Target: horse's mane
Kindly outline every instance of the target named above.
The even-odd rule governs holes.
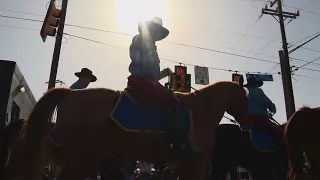
[[[210,90],[213,88],[219,87],[222,86],[233,86],[237,87],[236,86],[243,89],[247,96],[248,94],[248,92],[244,89],[246,88],[244,88],[237,83],[236,82],[228,81],[217,81],[219,82],[214,82],[204,86],[189,93],[177,92],[175,92],[175,95],[180,96],[185,96],[192,95],[190,96],[196,95],[197,92],[201,92],[205,91]]]

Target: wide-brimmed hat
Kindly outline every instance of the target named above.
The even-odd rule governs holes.
[[[258,85],[256,86],[261,87],[263,85],[263,81],[259,80],[258,79],[254,77],[251,77],[247,79],[247,84],[244,85],[244,87],[247,87],[251,85]]]
[[[95,82],[97,80],[96,76],[93,75],[91,70],[90,70],[87,68],[83,68],[82,67],[81,72],[77,72],[76,71],[75,76],[80,77],[89,77],[91,82]]]
[[[152,20],[144,22],[139,23],[138,28],[139,33],[142,33],[143,27],[143,25],[146,25],[147,28],[151,37],[152,37],[154,41],[159,41],[165,38],[169,35],[169,30],[163,27],[162,23],[162,19],[158,17],[154,17]],[[155,36],[157,37],[154,37]]]

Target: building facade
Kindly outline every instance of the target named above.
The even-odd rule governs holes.
[[[16,62],[10,61],[0,60],[0,81],[1,85],[0,92],[0,131],[2,132],[5,127],[11,122],[17,119],[22,118],[28,118],[31,111],[36,103],[36,100],[27,83],[23,75],[18,67]]]

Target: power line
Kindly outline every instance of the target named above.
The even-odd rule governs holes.
[[[262,14],[260,15],[259,15],[258,19],[254,22],[252,26],[246,31],[245,35],[242,36],[236,43],[233,48],[237,48],[236,47],[242,40],[251,30],[259,21],[262,17],[264,15]]]
[[[291,8],[305,12],[310,14],[319,15],[320,17],[320,13],[306,10],[302,9],[296,7],[283,4],[283,6]]]
[[[125,50],[128,50],[128,48],[120,47],[121,46],[116,46],[99,41],[94,40],[80,36],[75,35],[68,33],[63,33],[66,35],[77,38],[88,41],[100,44],[117,48]],[[261,73],[265,74],[262,72],[252,72],[241,70],[235,70],[220,68],[214,67],[210,67],[206,66],[204,67],[208,67],[208,69],[223,71],[228,72],[234,72],[251,73]],[[167,58],[160,57],[160,59],[170,62],[178,64],[182,64],[190,66],[200,66],[198,65],[188,63],[184,63],[177,61],[172,60]]]
[[[104,30],[95,28],[87,27],[78,25],[70,24],[64,24],[67,26],[85,29],[90,30],[98,31],[103,32],[116,34],[128,36],[132,36],[134,35],[124,33],[120,33],[120,32]],[[227,54],[231,55],[238,56],[237,54],[220,51],[212,49],[195,46],[180,43],[176,43],[168,41],[163,41],[161,42],[173,44],[190,47],[204,50]],[[44,22],[40,20],[38,20],[27,18],[23,18],[11,16],[4,15],[0,15],[0,17],[15,19],[22,20],[37,22]],[[250,57],[249,58],[249,59],[253,59],[255,60],[273,63],[277,63],[276,62],[258,58]],[[304,49],[316,52],[320,52],[320,50],[316,50],[308,48],[301,47],[301,49]],[[267,57],[272,57],[278,59],[278,57],[271,56],[263,54],[257,53],[255,54]],[[247,52],[247,51],[232,48],[228,47],[224,47],[222,48],[226,48],[240,51]],[[306,62],[307,61],[295,58],[291,58],[298,61],[302,61]],[[270,40],[268,41],[272,42],[276,42],[278,41]],[[246,56],[238,55],[245,58],[249,56]],[[259,38],[261,39],[268,40],[265,38]],[[240,35],[242,34],[240,33],[235,33]],[[248,35],[243,34],[242,35],[246,36]],[[234,32],[229,31],[233,34]],[[260,37],[256,37],[254,38],[258,38]],[[252,37],[251,36],[247,36],[250,37]]]
[[[0,15],[0,17],[12,19],[24,20],[27,21],[38,22],[42,22],[44,21],[32,19],[26,18],[17,17],[4,15]]]
[[[238,54],[226,52],[218,50],[212,49],[196,46],[172,42],[166,41],[164,42],[174,44],[182,46],[195,48],[204,50],[209,51],[215,52],[223,54],[245,58],[246,58],[259,61],[271,63],[278,63],[276,62],[259,58],[252,57]],[[38,22],[42,22],[44,21],[37,20],[26,18],[14,17],[12,16],[0,15],[0,17],[10,18],[15,19],[31,21]],[[71,26],[75,27],[79,27],[83,28],[82,26],[72,25]],[[90,29],[92,30],[95,28],[87,28],[85,29]],[[69,24],[65,24],[69,26],[71,25]],[[117,33],[120,34],[124,34],[122,33]],[[98,29],[94,29],[96,30],[98,30]],[[101,30],[104,31],[106,30]],[[113,31],[108,31],[111,32]]]
[[[267,73],[268,73],[272,70],[279,66],[279,64],[277,64],[275,65],[268,70]]]
[[[4,27],[17,29],[26,30],[39,31],[39,29],[35,29],[22,27],[8,25],[0,24],[1,27]]]
[[[320,36],[320,33],[317,34],[317,35],[305,42],[299,45],[293,49],[289,51],[289,54],[304,46],[306,44],[310,42]]]
[[[259,58],[252,57],[238,54],[226,52],[225,51],[221,51],[213,49],[206,48],[192,45],[185,44],[172,42],[168,41],[166,41],[167,43],[174,44],[187,47],[195,48],[204,50],[209,51],[225,54],[239,57],[255,60],[265,62],[276,64],[279,64],[276,62],[272,61]]]
[[[296,76],[307,78],[312,79],[320,80],[320,77],[314,77],[308,76],[297,74],[293,75]]]
[[[172,42],[168,41],[165,41],[165,43],[175,44],[177,45],[194,48],[220,53],[239,57],[246,58],[254,60],[266,62],[275,64],[279,64],[279,63],[272,61],[267,60],[253,57],[247,56],[242,55],[233,53],[226,52],[213,49],[206,48],[197,46],[190,45],[179,43]],[[110,31],[93,28],[76,25],[68,24],[66,24],[66,25],[74,27],[92,30],[106,32],[110,33],[114,33],[122,35],[126,35],[129,36],[129,34],[114,32],[115,31]],[[37,22],[42,22],[44,21],[26,18],[14,17],[12,16],[0,15],[0,17],[2,17],[14,19],[30,21]],[[17,27],[6,25],[0,25],[0,26],[7,27],[15,28],[20,29],[33,30],[37,30],[35,29],[31,29],[19,27]],[[308,62],[309,61],[299,59],[297,58],[291,58],[294,60],[306,62]],[[300,68],[306,70],[320,72],[319,70],[310,69],[304,68]],[[267,56],[275,58],[279,59],[277,57],[266,55],[260,54],[256,54],[259,55]],[[114,47],[116,46],[104,43],[102,44]],[[97,43],[101,43],[103,42],[99,42]],[[67,35],[71,36],[70,34]],[[82,37],[77,37],[80,38]],[[89,40],[92,41],[94,40]]]
[[[288,48],[292,47],[293,46],[298,46],[295,44],[297,44],[303,41],[312,37],[313,37],[319,33],[318,31],[317,33],[315,33],[311,35],[298,40],[291,42],[289,46],[288,44]]]
[[[282,43],[275,40],[269,39],[262,37],[254,36],[246,34],[235,32],[227,30],[215,28],[217,29],[214,30],[226,32],[233,34],[240,35],[242,36],[241,40],[244,37],[249,37],[257,39],[265,40],[270,41],[267,43],[273,42],[280,43]],[[85,29],[103,32],[129,36],[133,36],[132,34],[122,33],[114,31],[103,30],[101,29],[93,28],[82,26],[70,24],[64,24],[71,27],[75,27]],[[40,16],[44,16],[44,15],[33,13],[21,11],[6,9],[0,8],[0,10],[10,12],[25,14],[30,15]],[[315,52],[320,52],[319,50],[313,50],[315,49],[301,47],[301,49],[303,49]],[[312,2],[315,0],[311,1],[302,8],[298,8],[290,6],[286,6],[288,7],[301,10]],[[28,20],[25,18],[17,18],[10,16],[13,18],[23,20]],[[234,48],[232,48],[228,47],[228,49],[236,50],[241,51],[241,50]],[[255,25],[261,17],[261,15],[257,20],[252,27],[255,26]],[[31,20],[33,21],[42,22],[44,21],[37,20]],[[287,45],[294,46],[293,44],[289,43]],[[268,2],[270,1],[260,0],[264,2]],[[9,16],[6,16],[6,18],[9,18]],[[258,55],[263,55],[261,54],[255,54]],[[166,41],[161,41],[164,42]]]
[[[63,33],[66,35],[80,39],[104,45],[121,49],[125,50],[129,50],[126,48],[109,44],[99,41],[94,40],[80,36],[68,33]],[[213,67],[208,67],[209,69],[228,72],[233,72],[250,73],[254,73],[269,74],[270,70],[267,72],[253,72],[241,70],[236,70],[228,69]],[[163,60],[174,63],[179,64],[184,64],[190,66],[200,66],[198,65],[187,63],[182,63],[178,61],[171,60],[167,58],[159,57]],[[0,26],[11,28],[27,30],[38,31],[37,29],[33,29],[21,27],[13,26],[6,25],[0,24]],[[300,67],[300,69],[302,69],[312,71],[320,72],[320,70],[311,69]],[[320,57],[312,61],[308,62],[308,64],[310,64],[319,59]],[[276,68],[279,64],[276,64],[272,69]],[[273,74],[280,74],[278,73],[270,73]]]
[[[32,13],[21,11],[12,10],[0,8],[0,11],[3,11],[16,13],[30,15],[39,16],[44,17],[45,15],[40,14]]]

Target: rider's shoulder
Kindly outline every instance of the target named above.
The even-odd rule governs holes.
[[[140,43],[142,41],[142,37],[141,34],[138,34],[134,36],[132,40],[132,43]]]
[[[264,93],[264,91],[260,88],[258,87],[254,87],[256,88],[248,88],[248,91],[252,93]]]

